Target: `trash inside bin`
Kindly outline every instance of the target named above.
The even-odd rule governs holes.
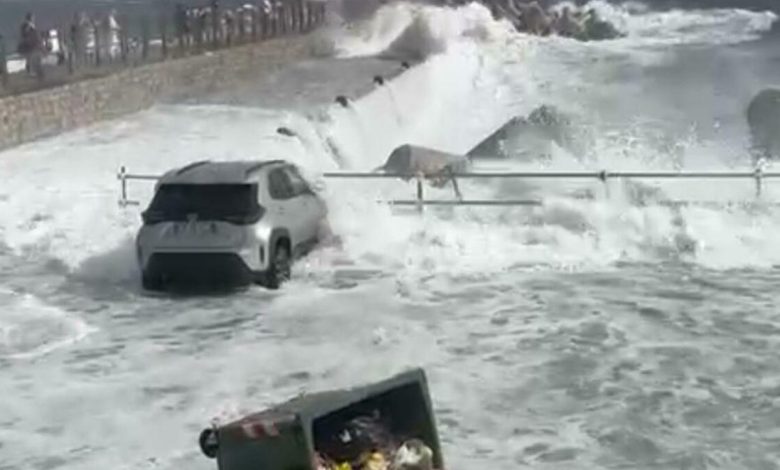
[[[200,436],[200,447],[204,454],[217,459],[218,470],[378,470],[443,470],[443,460],[424,370],[415,369],[376,383],[346,390],[323,392],[297,397],[284,403],[224,425],[204,430]]]

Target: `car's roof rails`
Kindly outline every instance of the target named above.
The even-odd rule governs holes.
[[[203,160],[201,161],[197,161],[189,164],[179,169],[176,174],[181,175],[186,172],[190,170],[203,165],[211,162],[211,160]]]

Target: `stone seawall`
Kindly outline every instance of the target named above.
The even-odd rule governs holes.
[[[33,93],[0,99],[0,150],[104,120],[145,109],[160,101],[180,100],[229,87],[309,56],[309,36],[281,38],[218,51],[211,53],[140,66],[104,77],[82,81]]]

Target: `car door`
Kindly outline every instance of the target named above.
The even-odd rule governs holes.
[[[285,228],[289,231],[290,239],[294,251],[300,250],[300,245],[308,238],[305,232],[306,216],[306,210],[300,198],[296,197],[288,174],[283,167],[278,167],[268,172],[268,182],[269,194],[273,202],[273,206],[272,210],[276,224],[276,226]]]
[[[303,229],[308,241],[315,241],[319,234],[319,227],[321,220],[324,216],[324,206],[322,202],[316,195],[309,185],[294,166],[289,166],[285,168],[290,180],[293,193],[300,201],[301,206],[305,215],[305,226]]]

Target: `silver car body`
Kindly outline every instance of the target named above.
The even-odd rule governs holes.
[[[197,162],[166,172],[155,185],[155,198],[144,213],[144,224],[136,237],[137,259],[143,274],[166,274],[168,270],[175,270],[171,259],[180,264],[183,259],[188,263],[184,271],[217,269],[209,263],[216,260],[222,269],[225,260],[255,277],[267,272],[276,244],[287,243],[293,258],[301,256],[316,244],[321,226],[327,214],[326,205],[314,192],[294,165],[281,160],[261,161]],[[236,221],[230,219],[233,206],[246,204],[247,193],[256,199],[260,214],[244,212]],[[220,193],[226,194],[226,200],[219,200]],[[177,208],[186,208],[187,213],[177,212]]]

